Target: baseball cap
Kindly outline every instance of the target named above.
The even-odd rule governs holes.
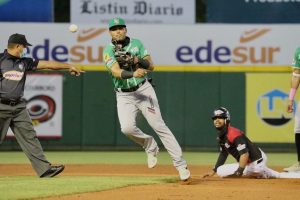
[[[108,26],[109,26],[109,30],[110,29],[115,26],[122,26],[126,27],[125,22],[125,20],[121,18],[114,18],[110,20]]]
[[[20,34],[16,33],[14,34],[13,34],[9,37],[8,42],[9,43],[21,44],[25,46],[32,46],[31,44],[27,42],[25,35]]]

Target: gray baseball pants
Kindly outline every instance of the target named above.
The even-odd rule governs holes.
[[[26,102],[22,102],[14,106],[3,104],[0,103],[0,143],[2,143],[7,133],[9,126],[14,134],[16,139],[20,146],[23,151],[31,162],[33,168],[36,172],[38,176],[40,176],[49,169],[51,164],[48,162],[45,156],[41,145],[36,135],[36,133],[33,127],[32,122],[26,108]]]
[[[146,119],[149,124],[157,134],[171,157],[173,162],[173,164],[176,168],[180,166],[187,166],[186,162],[182,156],[182,150],[173,134],[170,130],[166,125],[162,118],[157,97],[155,92],[151,84],[147,80],[146,83],[134,92],[116,92],[117,101],[117,105],[118,115],[121,127],[121,130],[125,135],[144,148],[146,153],[152,153],[154,154],[158,152],[158,145],[153,137],[145,133],[140,129],[136,126],[136,120],[137,114],[141,111],[143,115]]]

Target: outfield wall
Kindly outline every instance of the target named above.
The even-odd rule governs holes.
[[[225,106],[230,110],[232,117],[232,123],[241,129],[246,131],[246,74],[242,72],[229,72],[225,73],[219,72],[154,72],[152,76],[156,85],[155,89],[160,102],[163,117],[170,128],[176,136],[181,146],[185,149],[216,149],[216,133],[213,127],[210,117],[214,108],[221,105]],[[65,74],[63,85],[63,137],[60,139],[41,139],[42,144],[45,149],[134,149],[139,147],[125,137],[120,131],[120,127],[117,116],[115,96],[110,78],[106,71],[89,71],[81,77],[75,78]],[[294,148],[292,144],[286,142],[282,144],[279,142],[273,144],[269,143],[264,146],[280,151],[284,147],[284,151]],[[7,139],[1,147],[3,149],[19,149],[14,139]],[[141,116],[138,116],[138,124],[148,133],[157,137]]]
[[[164,119],[183,147],[208,148],[215,147],[215,134],[210,117],[214,108],[220,105],[228,106],[234,116],[240,116],[233,119],[233,122],[244,130],[245,126],[245,90],[245,77],[244,73],[231,73],[173,72],[157,72],[152,74],[156,87],[155,87]],[[52,139],[46,140],[41,138],[44,148],[94,148],[104,148],[106,147],[113,148],[136,146],[120,132],[120,127],[117,116],[115,96],[110,78],[107,72],[103,71],[92,72],[88,72],[78,79],[66,74],[63,85],[63,138],[58,140]],[[138,122],[148,134],[155,135],[143,118],[139,115]],[[14,142],[10,139],[3,145],[10,145]]]

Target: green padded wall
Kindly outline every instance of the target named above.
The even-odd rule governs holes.
[[[152,74],[163,117],[166,123],[173,132],[180,144],[185,149],[216,149],[216,133],[212,125],[211,116],[213,109],[220,106],[224,106],[228,108],[232,115],[232,123],[240,128],[244,131],[245,125],[245,73],[195,72],[156,72]],[[115,93],[113,89],[111,80],[107,72],[100,71],[94,72],[89,71],[80,77],[72,77],[65,73],[63,85],[63,138],[56,140],[51,139],[47,140],[40,140],[45,149],[110,149],[131,148],[138,149],[140,147],[124,136],[120,131],[120,126],[117,115]],[[161,146],[161,142],[142,116],[138,115],[138,124],[145,132],[154,136]],[[14,140],[6,140],[0,148],[9,149],[14,149],[19,147]]]

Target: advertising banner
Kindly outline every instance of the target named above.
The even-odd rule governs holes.
[[[60,74],[28,74],[26,78],[26,82],[25,86],[24,97],[27,102],[27,108],[35,129],[39,138],[58,138],[62,137],[62,84],[63,76]],[[14,136],[10,128],[7,136]]]
[[[251,70],[254,67],[271,66],[271,70],[276,70],[277,67],[289,67],[292,62],[293,55],[295,50],[300,45],[300,39],[299,35],[300,29],[300,25],[226,25],[221,25],[128,25],[128,36],[134,38],[140,39],[150,54],[155,64],[166,70],[173,70],[177,68],[190,66],[191,71],[193,67],[206,67],[205,70],[215,67],[221,70],[232,69],[243,70],[240,68],[247,68]],[[97,69],[104,65],[103,58],[103,49],[112,41],[106,26],[94,26],[87,24],[79,26],[79,30],[75,33],[68,32],[68,28],[69,24],[43,24],[33,23],[29,24],[19,23],[14,24],[8,23],[0,23],[3,28],[0,37],[0,46],[3,50],[6,46],[9,35],[23,30],[22,33],[26,35],[28,40],[33,46],[28,48],[28,53],[35,58],[49,60],[53,60],[93,66]]]
[[[230,0],[230,4],[228,0],[206,0],[207,12],[207,22],[212,23],[299,23],[300,19],[300,0]]]
[[[287,90],[290,85],[291,74],[283,73],[246,73],[246,133],[254,142],[288,143],[294,143],[294,117],[295,113],[287,113],[286,111],[289,95]],[[297,97],[294,105],[297,105]]]
[[[0,21],[5,22],[3,21],[12,22],[50,22],[54,21],[53,18],[53,0],[1,0],[0,3]]]
[[[121,17],[125,19],[128,24],[150,24],[148,23],[158,24],[162,23],[167,24],[195,24],[195,0],[149,0],[79,0],[70,0],[71,6],[71,22],[74,23],[105,24],[107,24],[110,19],[117,17]]]

